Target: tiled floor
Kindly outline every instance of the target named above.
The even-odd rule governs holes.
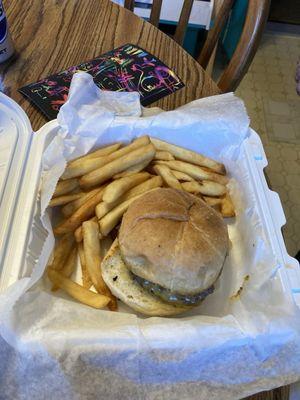
[[[300,56],[300,36],[286,35],[272,32],[264,35],[261,45],[248,72],[239,87],[236,93],[244,100],[251,119],[251,125],[259,134],[262,140],[269,163],[266,172],[273,190],[279,193],[284,209],[287,221],[283,231],[288,251],[293,257],[300,249],[300,98],[295,91],[295,75],[296,63]]]

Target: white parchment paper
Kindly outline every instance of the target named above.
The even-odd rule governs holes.
[[[32,273],[19,280],[0,297],[0,399],[39,399],[43,398],[86,399],[208,399],[229,400],[238,399],[252,393],[296,381],[300,376],[300,340],[299,311],[283,287],[278,275],[278,268],[284,268],[273,254],[259,214],[259,204],[255,194],[255,185],[248,170],[242,143],[247,136],[249,121],[242,102],[232,94],[221,95],[195,101],[174,111],[143,110],[140,105],[138,94],[103,92],[96,87],[88,74],[78,72],[73,79],[68,102],[61,109],[58,118],[61,129],[44,153],[41,193],[38,209],[48,236]],[[106,145],[115,141],[129,142],[133,137],[148,134],[205,154],[224,162],[231,178],[229,186],[237,211],[237,217],[227,223],[232,246],[215,292],[190,314],[175,318],[147,318],[137,315],[123,305],[118,313],[103,310],[95,310],[75,302],[66,296],[49,292],[41,278],[53,246],[53,237],[47,205],[67,161],[87,152],[96,145]],[[244,288],[239,296],[234,296],[240,287]]]

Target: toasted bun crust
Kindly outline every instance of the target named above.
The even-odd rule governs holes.
[[[163,188],[159,188],[145,194],[135,201],[128,209],[123,218],[119,234],[119,244],[122,257],[129,269],[135,274],[150,281],[158,284],[179,294],[196,294],[206,289],[212,285],[220,274],[228,249],[229,240],[226,226],[221,216],[198,197],[179,190]]]
[[[136,311],[149,316],[170,316],[179,314],[191,309],[193,306],[180,306],[166,303],[154,296],[150,294],[132,279],[132,275],[122,260],[118,243],[118,239],[116,239],[103,261],[101,267],[103,279],[114,295]]]

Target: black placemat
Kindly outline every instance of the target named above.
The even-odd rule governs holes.
[[[56,118],[58,111],[67,99],[70,84],[73,74],[79,71],[87,72],[92,75],[97,86],[103,90],[118,91],[139,91],[141,98],[141,105],[146,106],[185,86],[180,79],[172,70],[157,58],[146,51],[132,44],[125,44],[125,45],[106,53],[94,59],[69,68],[65,70],[34,83],[25,86],[19,89],[20,92],[31,100],[50,120]]]

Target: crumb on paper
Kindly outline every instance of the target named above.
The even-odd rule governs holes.
[[[295,268],[294,265],[290,264],[286,264],[285,267],[285,268],[290,269],[294,269]]]
[[[242,284],[235,294],[230,297],[230,300],[238,299],[239,298],[241,293],[243,290],[245,282],[249,281],[250,277],[249,275],[246,275],[243,280],[243,283]]]

